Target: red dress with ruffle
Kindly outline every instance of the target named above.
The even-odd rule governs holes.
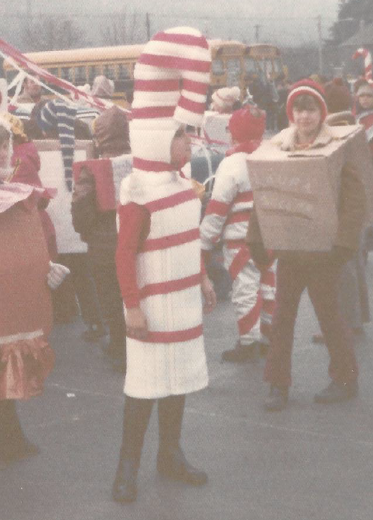
[[[47,341],[52,325],[52,310],[50,292],[47,283],[47,276],[49,269],[49,257],[41,223],[37,208],[38,197],[33,187],[20,184],[5,183],[0,185],[0,358],[0,400],[9,399],[27,399],[42,393],[44,380],[52,370],[54,363],[54,353]]]

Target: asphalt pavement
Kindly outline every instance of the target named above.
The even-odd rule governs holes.
[[[338,520],[371,520],[373,516],[372,474],[373,470],[373,324],[365,325],[365,335],[357,343],[356,350],[360,368],[360,396],[353,401],[331,405],[314,404],[313,395],[328,384],[327,366],[328,356],[324,346],[312,344],[311,336],[318,328],[308,297],[304,295],[298,317],[293,357],[293,384],[287,409],[278,413],[267,413],[262,406],[269,388],[262,381],[264,361],[239,365],[221,363],[221,351],[234,346],[237,334],[230,302],[222,302],[205,321],[206,346],[210,376],[210,388],[188,397],[182,446],[190,461],[208,472],[209,482],[205,487],[196,489],[162,479],[156,472],[157,423],[154,411],[146,438],[139,478],[139,495],[136,503],[127,505],[114,504],[110,496],[121,437],[123,401],[122,376],[113,370],[102,349],[104,343],[85,343],[80,337],[85,327],[78,318],[73,324],[56,326],[51,339],[57,357],[55,370],[48,380],[43,396],[19,404],[21,420],[28,437],[40,446],[41,452],[38,456],[3,467],[0,472],[0,520]],[[373,285],[373,255],[368,262],[369,285]]]

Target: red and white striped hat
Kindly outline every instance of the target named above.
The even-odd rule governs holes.
[[[316,99],[321,110],[322,121],[324,121],[326,117],[328,112],[325,97],[325,93],[324,89],[322,85],[310,79],[304,79],[297,82],[292,86],[288,96],[287,101],[286,110],[289,121],[293,123],[293,109],[294,101],[298,96],[303,95],[309,95]]]
[[[196,126],[200,126],[202,122],[210,76],[209,76],[211,60],[210,51],[206,39],[198,30],[187,27],[177,27],[157,33],[146,45],[136,65],[134,73],[135,82],[132,109],[132,119],[130,125],[130,136],[134,170],[148,172],[160,172],[170,170],[170,149],[172,138],[181,124]]]

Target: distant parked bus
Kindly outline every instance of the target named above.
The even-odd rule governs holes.
[[[138,45],[124,45],[112,47],[90,48],[67,50],[26,53],[27,57],[52,74],[70,82],[77,86],[81,86],[87,83],[92,84],[95,77],[101,74],[114,81],[115,87],[114,100],[119,104],[124,105],[132,100],[134,80],[134,67],[144,47],[143,43]],[[282,62],[280,50],[276,46],[264,44],[247,45],[238,41],[209,40],[212,60],[211,73],[211,92],[221,87],[238,85],[244,98],[249,79],[254,75],[275,78],[286,72]],[[4,70],[9,84],[17,72],[5,61]]]

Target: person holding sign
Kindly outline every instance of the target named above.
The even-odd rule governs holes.
[[[303,185],[304,190],[293,196],[298,208],[297,213],[290,213],[293,209],[289,194],[296,184],[283,185],[274,196],[278,198],[277,209],[271,208],[272,216],[277,210],[275,225],[281,220],[276,236],[278,257],[276,303],[272,326],[271,342],[265,369],[265,380],[270,383],[270,394],[265,403],[265,408],[270,411],[283,409],[287,405],[289,388],[291,384],[291,359],[295,321],[302,292],[307,288],[321,328],[330,357],[329,372],[331,382],[326,389],[314,396],[317,403],[332,403],[353,398],[358,394],[358,370],[354,353],[352,335],[341,316],[338,301],[338,291],[341,268],[357,251],[361,232],[366,214],[366,193],[362,177],[356,164],[350,164],[348,153],[339,153],[347,144],[339,144],[333,133],[333,129],[324,123],[327,111],[323,87],[310,80],[303,80],[293,85],[287,100],[287,114],[292,125],[273,138],[270,144],[271,149],[280,156],[279,168],[286,161],[288,177],[284,175],[283,179],[298,180],[303,178],[305,162],[311,172],[308,183]],[[319,186],[319,193],[312,189],[313,181],[318,175],[318,167],[322,154],[332,146],[340,149],[333,155],[341,158],[333,163],[335,171],[328,171],[332,193],[329,200],[335,201],[335,213],[330,212],[330,219],[317,220],[319,216],[308,212],[315,200],[320,200],[329,186]],[[257,190],[252,176],[257,219],[251,219],[247,240],[254,260],[260,264],[266,264],[268,260],[262,239],[264,235],[263,216],[260,212],[260,194]],[[315,239],[305,241],[304,236],[296,231],[309,225],[310,235]],[[276,169],[274,166],[267,176],[276,179]],[[272,194],[267,189],[267,208]],[[297,163],[299,171],[294,167]]]

